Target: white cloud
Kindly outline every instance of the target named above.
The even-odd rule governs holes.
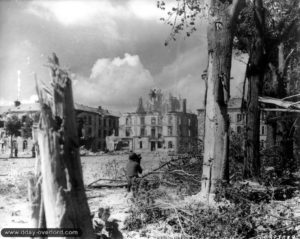
[[[135,0],[131,0],[128,4],[129,10],[138,18],[148,20],[156,19],[158,20],[163,16],[164,12],[156,7],[156,2],[154,1],[149,1]]]
[[[162,89],[169,90],[176,95],[180,94],[183,98],[187,98],[188,107],[193,111],[204,106],[205,82],[200,78],[207,66],[207,51],[205,45],[201,45],[187,51],[180,53],[172,63],[165,66],[157,77],[157,83]],[[234,78],[231,81],[231,97],[241,97],[244,77],[246,68],[247,56],[241,55],[237,57],[235,55],[232,60],[231,76]]]
[[[38,97],[35,93],[34,95],[32,95],[27,99],[25,99],[21,100],[21,103],[24,104],[36,103],[38,101]]]
[[[197,109],[203,106],[204,95],[205,91],[205,82],[201,79],[201,75],[206,67],[206,60],[207,56],[206,52],[205,45],[201,45],[187,51],[178,54],[175,60],[170,64],[165,66],[157,77],[157,82],[160,87],[164,89],[169,89],[173,94],[178,95],[180,94],[182,97],[187,99],[187,103],[191,110],[195,111]]]
[[[126,53],[122,59],[118,57],[113,59],[107,58],[98,59],[92,68],[90,78],[86,79],[82,77],[78,77],[74,84],[74,97],[77,102],[96,106],[99,105],[106,107],[110,107],[114,109],[131,110],[135,108],[138,98],[146,94],[154,85],[153,79],[150,73],[143,65],[140,60],[139,56],[135,55],[131,55]]]
[[[40,17],[50,20],[51,17],[53,17],[64,25],[68,25],[82,23],[80,24],[90,23],[93,18],[102,10],[108,8],[109,4],[105,1],[101,2],[93,1],[75,1],[77,0],[69,1],[49,1],[33,1],[29,7],[28,11]]]
[[[20,100],[22,104],[27,104],[36,103],[38,99],[38,96],[36,95],[31,95],[29,98],[23,99]],[[13,101],[2,98],[0,98],[0,106],[10,106],[14,104],[14,102]]]

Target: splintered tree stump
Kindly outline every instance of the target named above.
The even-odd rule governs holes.
[[[49,64],[52,80],[50,89],[41,82],[37,81],[37,91],[41,108],[40,122],[37,131],[39,148],[41,161],[40,165],[41,169],[42,181],[41,187],[46,224],[47,228],[65,228],[80,229],[82,233],[81,236],[75,238],[95,238],[83,182],[81,163],[79,153],[79,146],[77,133],[73,98],[71,82],[67,72],[59,67],[57,58],[54,53],[53,59],[49,59]]]
[[[30,203],[31,213],[32,227],[34,228],[38,228],[39,226],[39,220],[40,210],[42,202],[41,187],[41,181],[38,181],[38,177],[34,176],[33,177],[29,179],[28,186],[28,198]]]

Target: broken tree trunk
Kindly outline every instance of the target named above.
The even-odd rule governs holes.
[[[41,113],[38,131],[38,142],[41,160],[42,188],[42,196],[44,205],[46,222],[47,228],[67,228],[80,229],[82,233],[80,238],[95,238],[92,226],[90,213],[84,188],[81,164],[78,147],[78,139],[76,127],[75,115],[72,91],[71,81],[66,71],[62,70],[59,66],[57,57],[53,54],[53,59],[49,59],[52,79],[51,85],[52,89],[50,90],[43,86],[41,82],[37,82],[37,91],[41,108]]]
[[[204,146],[204,152],[201,194],[205,195],[214,192],[215,188],[215,184],[217,180],[228,179],[229,169],[228,153],[229,147],[229,137],[228,133],[229,127],[229,119],[227,109],[227,105],[230,95],[230,75],[232,56],[232,46],[233,32],[235,23],[235,19],[243,6],[244,0],[239,0],[233,1],[230,5],[228,1],[214,0],[208,1],[209,11],[208,19],[209,21],[207,32],[208,44],[208,61],[205,104],[205,123]]]

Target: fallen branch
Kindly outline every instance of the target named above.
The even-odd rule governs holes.
[[[99,178],[101,179],[98,179],[87,185],[87,187],[89,187],[97,182],[101,181],[105,181],[120,182],[127,182],[127,180],[112,179],[103,178]]]
[[[106,188],[104,187],[109,188],[120,188],[127,187],[128,184],[127,183],[125,184],[115,184],[117,185],[109,184],[104,184],[100,185],[90,186],[92,188]]]
[[[294,102],[288,101],[282,101],[284,100],[268,97],[259,97],[259,102],[268,104],[272,104],[286,109],[296,109],[300,110],[300,104]]]
[[[144,178],[152,174],[162,168],[170,163],[172,163],[170,162],[174,160],[172,158],[171,160],[164,163],[159,167],[155,169],[148,173],[144,174],[141,178]]]
[[[103,197],[103,194],[99,194],[101,195],[91,196],[87,197],[87,199],[93,199],[94,198]]]
[[[271,108],[265,108],[261,110],[264,110],[262,111],[275,112],[283,112],[296,113],[300,113],[300,110],[294,109],[287,109]],[[280,118],[279,116],[278,118]]]

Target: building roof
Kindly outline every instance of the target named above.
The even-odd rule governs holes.
[[[102,109],[91,107],[84,105],[76,103],[74,104],[75,110],[80,111],[92,113],[98,114],[102,112]]]
[[[15,105],[7,106],[0,106],[0,114],[11,113],[25,113],[36,112],[40,111],[40,104],[38,103],[33,103],[29,104],[20,104],[20,105],[16,107]],[[102,107],[97,108],[86,106],[81,104],[75,103],[74,106],[76,111],[80,111],[97,114],[108,116],[112,116],[119,117],[117,113],[116,114],[105,109],[100,108]]]
[[[35,112],[40,111],[40,104],[38,103],[33,103],[31,104],[22,104],[18,106],[13,105],[9,106],[0,106],[0,114],[9,113],[18,113]]]

